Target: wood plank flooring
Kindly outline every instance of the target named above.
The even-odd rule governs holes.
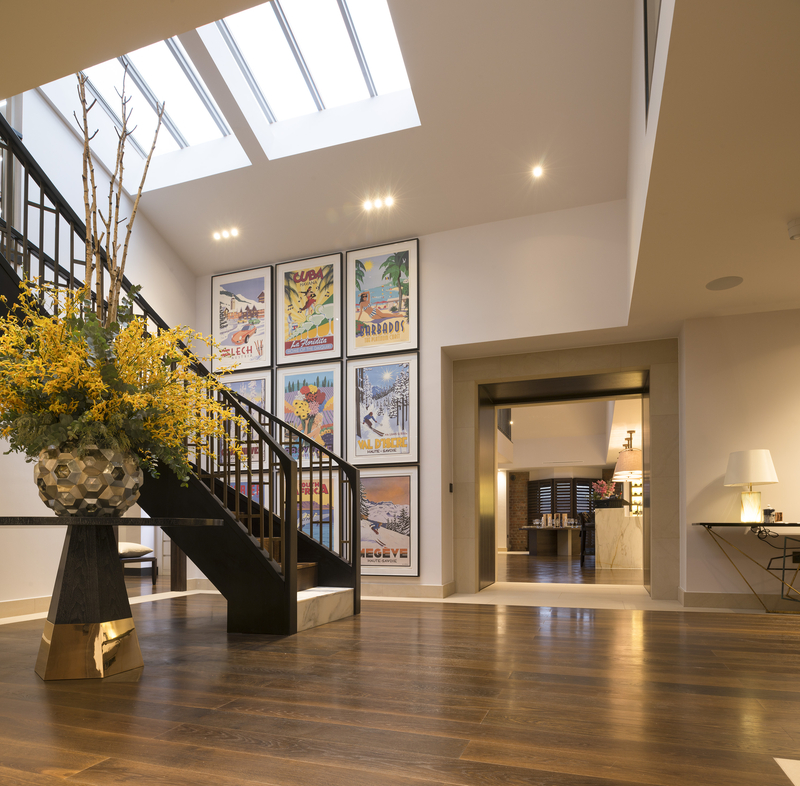
[[[146,666],[137,681],[113,680],[42,683],[33,671],[42,621],[0,626],[0,782],[1,786],[119,785],[220,786],[271,784],[278,786],[509,786],[534,784],[545,786],[694,786],[789,786],[773,757],[800,759],[800,619],[780,616],[476,606],[428,603],[365,602],[363,614],[286,638],[226,634],[224,600],[216,595],[198,595],[140,604],[133,609]]]
[[[595,584],[643,585],[643,570],[595,569],[594,556],[586,556],[585,565],[581,567],[579,557],[559,556],[530,556],[526,554],[510,554],[498,552],[496,562],[496,581],[503,582]]]

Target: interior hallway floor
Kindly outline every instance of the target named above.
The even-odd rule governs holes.
[[[120,786],[134,783],[179,786],[492,786],[687,786],[790,786],[791,769],[800,767],[800,631],[794,618],[572,608],[364,602],[362,614],[287,637],[226,634],[225,600],[212,592],[169,598],[164,595],[134,598],[133,613],[145,662],[143,671],[106,680],[43,682],[32,671],[42,630],[39,620],[0,626],[0,783],[31,786]]]

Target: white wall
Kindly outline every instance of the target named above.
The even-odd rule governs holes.
[[[496,523],[495,529],[496,549],[499,551],[506,551],[508,544],[508,501],[507,482],[508,478],[506,470],[501,470],[497,472],[496,497],[495,505],[496,513],[495,521]]]
[[[553,437],[514,441],[514,459],[510,468],[541,467],[551,462],[563,462],[576,461],[593,465],[605,465],[607,455],[607,443],[605,435],[593,435]]]
[[[442,419],[442,411],[451,416],[452,361],[446,349],[468,344],[614,327],[626,325],[628,297],[624,284],[627,274],[627,212],[625,200],[468,227],[420,237],[420,544],[420,578],[370,577],[370,583],[445,585],[453,580],[451,470],[441,468],[452,466],[452,426]],[[210,333],[211,278],[205,276],[198,279],[197,296],[198,330]],[[284,260],[265,258],[264,265]]]
[[[763,447],[770,450],[780,483],[761,487],[762,501],[783,512],[785,522],[800,522],[800,500],[796,480],[800,475],[800,405],[797,392],[800,385],[800,311],[795,310],[687,321],[683,327],[681,361],[681,485],[684,490],[681,526],[681,586],[688,592],[713,593],[746,593],[750,592],[704,529],[692,526],[693,522],[739,521],[740,489],[724,487],[723,483],[729,452]],[[739,528],[722,534],[761,563],[777,552],[757,540],[754,536]],[[757,590],[778,594],[781,585],[734,551],[734,560]]]
[[[648,114],[645,110],[645,95],[643,19],[643,3],[637,2],[634,8],[634,34],[628,169],[628,221],[629,263],[628,270],[629,298],[632,296],[642,230],[656,135],[666,72],[668,51],[675,5],[675,0],[661,0],[658,33]]]
[[[130,280],[143,286],[142,294],[169,324],[195,324],[195,278],[186,266],[149,223],[143,197],[131,242],[127,275]],[[21,130],[24,144],[81,218],[84,214],[81,172],[82,145],[36,91],[29,91],[23,98]],[[52,590],[64,537],[65,527],[56,526],[44,528],[0,528],[0,553],[6,555],[0,575],[0,601],[48,596]],[[33,482],[33,468],[18,454],[8,456],[0,454],[0,473],[6,490],[0,501],[0,515],[47,515],[49,511],[39,497]],[[105,177],[103,170],[97,169],[98,184]]]

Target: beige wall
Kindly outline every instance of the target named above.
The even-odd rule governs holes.
[[[478,517],[477,513],[478,481],[478,385],[494,382],[605,373],[617,371],[646,369],[650,371],[650,475],[645,480],[649,484],[651,504],[650,515],[651,546],[652,596],[658,599],[678,598],[680,537],[678,435],[679,424],[678,401],[678,342],[674,339],[622,344],[457,361],[453,365],[453,400],[451,410],[453,421],[453,466],[447,466],[443,460],[442,475],[446,478],[451,471],[455,481],[453,532],[455,541],[455,592],[474,593],[478,586]]]
[[[732,595],[739,595],[739,605],[759,607],[746,585],[704,530],[692,526],[692,522],[739,521],[740,490],[723,486],[728,456],[733,451],[760,448],[770,449],[779,483],[760,487],[763,501],[783,512],[785,521],[800,522],[800,497],[797,483],[800,467],[800,311],[792,310],[686,321],[682,332],[681,371],[682,405],[681,419],[682,465],[682,485],[685,490],[681,528],[683,544],[682,581],[685,605],[730,605]],[[744,527],[722,533],[733,544],[763,564],[777,552],[757,539]],[[734,561],[757,591],[779,596],[779,583],[734,550]]]

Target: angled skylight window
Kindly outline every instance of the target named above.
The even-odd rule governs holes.
[[[163,102],[166,106],[163,124],[156,148],[156,156],[222,137],[229,133],[226,125],[202,81],[193,68],[180,43],[174,39],[168,39],[84,70],[92,91],[119,127],[121,108],[119,94],[127,66],[126,95],[130,97],[131,123],[134,128],[132,136],[141,155],[149,149],[157,124],[157,106]]]
[[[360,43],[378,94],[383,95],[397,91],[411,89],[394,27],[387,4],[373,0],[346,0],[354,26],[358,33]]]
[[[268,121],[272,123],[298,118],[319,111],[356,104],[374,97],[404,91],[410,92],[410,87],[386,0],[274,0],[225,18],[216,25]]]
[[[220,138],[229,132],[205,85],[194,70],[180,42],[173,38],[145,47],[126,56],[152,90],[158,101],[166,103],[166,110],[189,146]]]
[[[261,107],[271,122],[285,120],[316,112],[317,108],[270,2],[241,12],[227,18],[219,26],[224,36],[226,26],[231,38],[225,36],[227,41],[260,104],[264,100],[269,108]]]
[[[314,83],[326,108],[341,106],[370,98],[369,92],[362,73],[337,0],[280,0],[280,4],[275,6],[276,14],[283,10],[292,34],[307,65]]]

